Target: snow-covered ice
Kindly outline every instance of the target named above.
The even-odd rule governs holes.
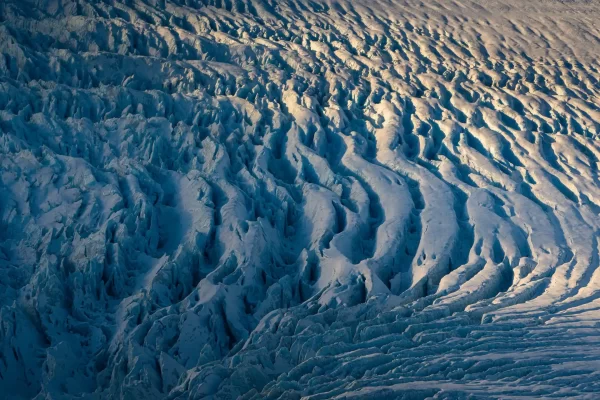
[[[48,400],[103,399],[143,400],[166,399],[377,399],[598,398],[600,394],[600,142],[600,4],[591,0],[503,0],[0,0],[0,398]]]

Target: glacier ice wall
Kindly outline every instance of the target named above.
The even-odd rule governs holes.
[[[4,0],[0,2],[0,394],[10,399],[297,399],[593,397],[600,391],[600,274],[599,262],[600,194],[598,169],[600,8],[592,2],[441,1],[257,0]]]

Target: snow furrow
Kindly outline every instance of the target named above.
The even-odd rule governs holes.
[[[553,397],[592,398],[600,391],[600,277],[599,98],[600,6],[585,0],[476,1],[224,0],[4,1],[0,3],[0,392],[12,399],[167,399],[492,398]]]

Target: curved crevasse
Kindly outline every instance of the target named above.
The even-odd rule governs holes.
[[[598,325],[600,196],[598,170],[598,7],[589,2],[531,2],[526,6],[505,1],[473,2],[305,1],[162,1],[6,0],[0,4],[0,388],[12,398],[61,399],[227,399],[432,398],[591,397],[598,392]]]

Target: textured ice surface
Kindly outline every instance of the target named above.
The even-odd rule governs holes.
[[[17,399],[344,399],[573,397],[596,399],[600,390],[599,146],[600,8],[595,1],[297,0],[0,0],[0,398]]]

